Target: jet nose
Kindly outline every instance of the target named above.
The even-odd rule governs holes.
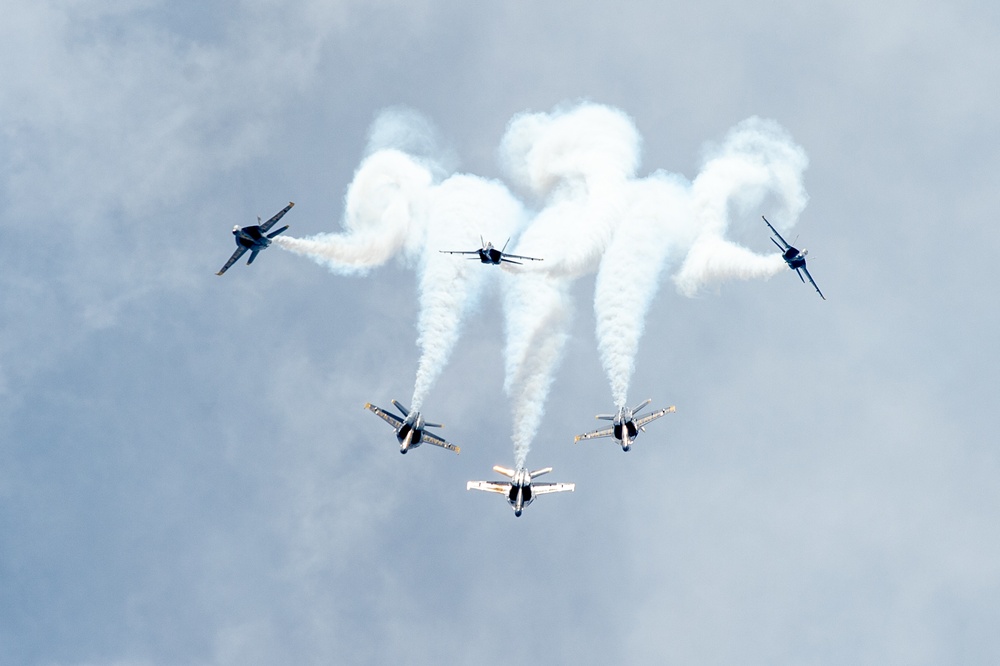
[[[520,510],[515,510],[514,513],[516,517],[520,517],[522,515],[522,511]]]

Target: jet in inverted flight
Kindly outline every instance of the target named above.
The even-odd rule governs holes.
[[[266,222],[261,225],[261,219],[258,215],[258,224],[241,228],[237,225],[232,229],[237,248],[227,262],[217,274],[221,276],[248,250],[252,252],[247,262],[247,266],[252,263],[260,251],[270,246],[272,239],[289,228],[289,224],[271,233],[267,233],[295,204],[291,202]]]
[[[423,443],[428,443],[459,453],[461,448],[452,444],[430,432],[426,428],[440,428],[444,425],[425,422],[419,411],[411,411],[395,400],[391,402],[401,414],[403,418],[397,416],[367,402],[365,407],[390,424],[395,430],[396,437],[400,444],[400,453],[404,454]]]
[[[766,219],[763,215],[762,217],[767,225],[777,238],[771,238],[772,242],[782,251],[782,257],[790,268],[796,271],[796,272],[804,284],[806,277],[820,296],[826,300],[822,293],[806,268],[806,261],[805,257],[808,253],[808,250],[799,250],[787,243],[784,239]],[[804,272],[805,278],[802,277]]]
[[[480,481],[468,481],[467,490],[479,490],[503,494],[514,511],[515,516],[520,517],[524,508],[534,500],[535,496],[554,492],[575,491],[575,483],[532,483],[534,478],[552,471],[552,467],[545,468],[529,472],[525,467],[520,467],[515,470],[494,465],[493,470],[510,478],[508,482]]]
[[[618,410],[617,414],[599,414],[594,418],[613,421],[613,426],[576,436],[575,441],[579,443],[579,440],[606,437],[612,437],[617,441],[624,451],[628,452],[639,431],[646,431],[644,426],[668,413],[676,412],[675,405],[659,410],[637,419],[636,415],[650,403],[652,399],[648,399],[631,409],[623,407]]]
[[[503,262],[521,265],[523,261],[516,261],[517,259],[535,261],[542,261],[542,259],[505,253],[505,248],[509,242],[509,238],[502,248],[498,250],[493,246],[491,242],[485,242],[481,236],[482,247],[478,250],[466,251],[439,251],[443,253],[451,254],[474,255],[466,258],[474,260],[478,258],[483,264],[499,265]]]

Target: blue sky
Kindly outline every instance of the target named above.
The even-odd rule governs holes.
[[[66,3],[14,1],[6,8],[0,41],[0,662],[31,664],[457,663],[503,658],[610,663],[985,663],[1000,656],[1000,541],[995,434],[997,316],[992,286],[1000,123],[996,111],[998,9],[981,3],[709,3],[385,2]],[[611,403],[594,336],[593,275],[573,283],[570,337],[530,454],[530,465],[555,467],[551,480],[577,482],[575,494],[542,498],[517,520],[498,498],[466,492],[465,483],[511,462],[511,405],[503,390],[503,317],[499,294],[486,292],[424,408],[463,449],[460,457],[426,447],[401,457],[389,430],[361,406],[409,398],[416,368],[417,281],[412,270],[394,261],[362,277],[344,277],[276,247],[216,278],[233,245],[229,230],[297,202],[286,219],[296,236],[340,231],[345,192],[365,153],[370,125],[385,107],[407,105],[431,120],[458,171],[503,179],[497,151],[510,118],[583,99],[622,109],[642,136],[641,176],[662,168],[694,178],[706,146],[751,115],[777,120],[808,154],[808,205],[795,227],[827,302],[786,272],[766,281],[728,282],[688,299],[665,278],[650,309],[630,395],[678,406],[624,454],[609,443],[572,444]],[[733,220],[731,238],[762,254],[772,248],[757,213]]]

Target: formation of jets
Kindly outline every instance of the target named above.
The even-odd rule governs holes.
[[[525,507],[532,503],[537,495],[575,490],[575,483],[533,483],[534,478],[553,471],[551,467],[530,471],[522,466],[512,469],[494,465],[493,470],[507,477],[507,481],[468,481],[467,489],[502,494],[519,518]],[[402,455],[426,442],[459,454],[460,448],[427,429],[442,428],[441,424],[426,422],[418,410],[412,411],[397,401],[392,399],[392,405],[399,411],[398,415],[369,403],[364,406],[393,427]],[[596,419],[611,421],[611,426],[576,436],[574,441],[610,437],[626,452],[630,450],[639,432],[645,432],[645,426],[664,415],[677,411],[673,405],[642,416],[637,415],[652,402],[648,399],[630,409],[621,405],[616,414],[598,414]],[[222,275],[249,250],[251,254],[246,265],[252,263],[260,251],[270,246],[271,240],[290,227],[286,225],[274,231],[269,231],[295,204],[290,203],[263,224],[259,216],[257,225],[243,227],[235,226],[232,232],[238,247],[217,275]],[[800,250],[787,243],[766,218],[762,217],[774,236],[770,240],[777,246],[789,268],[796,271],[803,283],[808,279],[821,298],[825,298],[806,268],[807,250]],[[470,255],[466,258],[497,266],[504,263],[520,264],[524,261],[543,261],[538,258],[505,253],[509,239],[499,250],[481,237],[482,247],[477,250],[461,251],[440,251],[447,254]]]
[[[481,237],[482,247],[477,250],[461,251],[449,251],[441,250],[440,252],[447,254],[474,255],[467,258],[474,260],[478,259],[484,264],[499,265],[502,263],[510,263],[520,265],[524,262],[515,260],[542,261],[542,259],[538,258],[516,255],[504,252],[509,241],[509,237],[501,249],[496,249],[491,242],[487,242]]]

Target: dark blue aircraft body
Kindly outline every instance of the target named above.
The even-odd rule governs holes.
[[[289,224],[273,232],[267,233],[295,204],[291,202],[266,222],[261,224],[258,216],[258,224],[241,228],[237,225],[232,230],[237,247],[232,256],[217,274],[221,276],[248,250],[252,252],[247,262],[247,266],[252,263],[260,251],[270,246],[272,239],[289,228]]]
[[[777,238],[771,238],[772,242],[777,246],[782,253],[782,257],[788,266],[796,272],[804,284],[806,277],[819,295],[826,300],[822,293],[806,268],[806,261],[805,257],[808,253],[808,250],[800,250],[787,243],[783,238],[766,219],[763,215],[762,217],[767,225]]]

